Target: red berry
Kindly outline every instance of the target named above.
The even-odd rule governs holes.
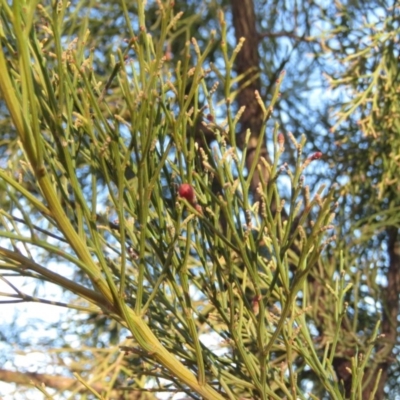
[[[208,121],[213,122],[214,120],[214,119],[213,115],[209,114],[207,114],[206,117]]]
[[[197,202],[196,201],[195,193],[193,188],[190,184],[186,183],[181,184],[178,191],[180,197],[184,198],[192,205],[193,205]]]

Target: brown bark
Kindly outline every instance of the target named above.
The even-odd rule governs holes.
[[[259,70],[260,58],[258,50],[258,33],[256,27],[256,21],[253,0],[231,0],[233,22],[237,43],[241,38],[245,38],[243,46],[237,56],[235,65],[238,75],[245,74],[246,78],[243,81],[250,84],[244,85],[238,94],[237,101],[239,107],[246,106],[245,110],[239,122],[241,123],[241,131],[239,132],[238,143],[239,147],[243,147],[244,143],[244,138],[248,129],[252,132],[248,146],[246,164],[248,170],[255,161],[255,152],[263,124],[263,112],[255,97],[255,91],[261,92],[261,81],[259,77]],[[252,179],[251,186],[252,192],[256,199],[258,198],[256,190],[260,181],[260,177],[257,170]],[[264,139],[261,150],[260,157],[264,157],[268,162],[270,160]],[[261,168],[261,173],[267,182],[268,176],[267,170],[262,163],[258,163]]]
[[[258,34],[256,30],[256,21],[253,0],[232,0],[232,12],[233,22],[237,44],[242,37],[246,39],[236,59],[235,65],[238,75],[247,74],[251,82],[250,84],[240,90],[238,97],[238,102],[239,106],[246,106],[246,109],[241,118],[242,127],[251,129],[253,135],[258,135],[262,122],[262,111],[254,95],[255,90],[261,91],[261,82],[258,76],[260,60],[258,50]]]

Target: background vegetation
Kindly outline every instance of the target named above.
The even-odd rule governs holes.
[[[0,2],[0,68],[1,158],[0,267],[2,283],[2,309],[17,303],[34,303],[51,313],[53,320],[34,321],[16,313],[15,322],[2,327],[0,380],[14,383],[15,397],[126,399],[172,397],[218,399],[372,399],[397,398],[399,385],[398,338],[400,277],[399,222],[399,35],[400,7],[395,3],[377,0],[338,2],[258,0],[150,1],[118,1]],[[17,360],[19,352],[37,354],[33,365],[25,367]]]

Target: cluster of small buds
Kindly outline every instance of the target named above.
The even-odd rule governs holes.
[[[296,205],[294,210],[293,215],[295,215],[295,216],[299,214],[303,203],[301,199],[300,201],[298,201]]]
[[[314,197],[315,201],[318,205],[319,206],[322,208],[323,204],[323,201],[320,194],[316,193]]]
[[[170,236],[172,239],[175,235],[175,227],[171,224],[167,224],[167,226],[166,226]]]
[[[200,155],[203,161],[208,161],[208,156],[205,152],[203,148],[200,147],[199,149]]]
[[[167,85],[170,90],[174,92],[175,95],[178,95],[178,93],[175,87],[171,81],[167,81]]]
[[[245,38],[243,37],[242,36],[239,40],[239,42],[235,48],[233,52],[234,54],[238,54],[240,51],[245,41]]]
[[[203,160],[203,164],[202,162],[204,168],[209,172],[214,173],[214,169],[212,167],[208,162],[204,161]]]
[[[209,92],[210,96],[211,95],[216,92],[217,89],[219,85],[219,83],[220,82],[216,81],[211,88]]]
[[[238,159],[236,151],[236,148],[232,147],[227,150],[226,150],[222,156],[222,161],[224,161],[228,158],[231,158],[237,161]]]
[[[262,102],[262,99],[260,94],[258,90],[255,90],[254,93],[254,95],[256,99],[258,102]]]
[[[185,12],[182,11],[178,12],[172,20],[169,25],[172,27],[175,27],[177,22],[182,16],[184,13]],[[172,1],[171,5],[171,9],[174,5],[174,4]]]
[[[131,127],[130,123],[126,121],[123,117],[117,114],[114,115],[114,116],[117,121],[126,126],[129,128]]]
[[[158,63],[157,68],[160,71],[161,70],[163,66],[165,61],[167,61],[167,56],[165,55],[161,57]],[[153,93],[157,93],[155,96],[157,99],[158,95],[159,94],[155,91],[155,90],[151,92]]]
[[[261,202],[261,215],[263,218],[267,218],[267,210],[266,212],[267,207],[264,199],[262,197]]]
[[[241,107],[240,107],[237,113],[234,118],[234,124],[236,124],[240,119],[246,108],[247,107],[243,106]]]
[[[319,231],[319,232],[323,233],[321,232],[326,232],[326,231],[334,229],[336,227],[333,225],[327,225],[322,227],[321,227]]]
[[[154,139],[151,144],[150,151],[154,151],[156,147],[158,140],[159,139]]]
[[[310,311],[312,310],[313,306],[308,306],[304,308],[301,308],[294,316],[294,318],[298,318]],[[297,334],[296,331],[297,331],[302,328],[299,326],[295,328],[295,332],[294,333]]]
[[[100,155],[103,156],[112,141],[112,138],[108,136],[105,140],[105,141],[101,147],[99,151]]]
[[[191,41],[193,45],[194,49],[196,53],[196,54],[200,55],[201,54],[199,46],[197,41],[193,36],[191,40]]]
[[[140,90],[137,94],[134,101],[134,106],[135,108],[144,100],[142,99],[147,99],[147,95],[146,94],[144,91]]]

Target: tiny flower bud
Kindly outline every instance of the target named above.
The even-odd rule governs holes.
[[[322,152],[317,152],[308,157],[309,160],[312,161],[320,159],[322,156],[323,155]]]
[[[282,152],[283,151],[284,143],[285,143],[285,139],[283,133],[279,133],[278,136],[278,140],[279,148]]]

